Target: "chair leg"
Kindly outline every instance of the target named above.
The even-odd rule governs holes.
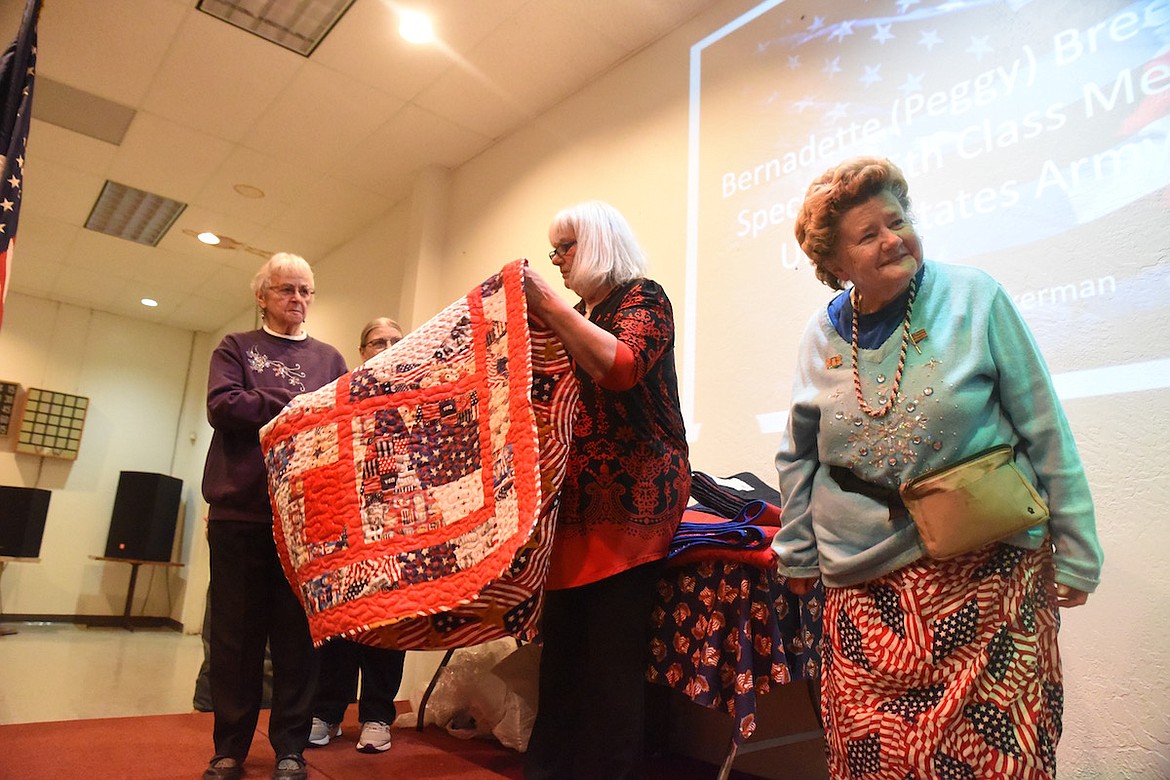
[[[449,662],[456,648],[452,648],[447,650],[425,691],[420,703],[416,726],[416,730],[421,733],[424,729],[425,723],[425,712],[428,701],[444,669]]]

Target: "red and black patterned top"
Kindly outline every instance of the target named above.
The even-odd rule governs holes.
[[[580,389],[568,465],[560,496],[560,507],[546,588],[559,589],[584,585],[665,556],[689,498],[690,466],[678,391],[674,352],[675,333],[672,305],[659,283],[641,278],[615,289],[591,311],[590,321],[615,335],[632,352],[635,382],[628,390],[609,390],[577,367]]]

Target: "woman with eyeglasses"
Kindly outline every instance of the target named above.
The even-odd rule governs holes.
[[[674,353],[675,333],[672,306],[662,286],[645,277],[647,262],[626,220],[614,207],[600,202],[585,202],[557,213],[550,228],[551,257],[566,287],[581,298],[572,306],[535,271],[526,269],[526,291],[530,315],[556,333],[574,362],[580,391],[544,597],[538,711],[526,753],[525,780],[623,780],[644,776],[645,679],[654,593],[673,536],[689,497],[690,467],[678,392]]]
[[[359,353],[363,362],[368,360],[401,340],[404,335],[401,326],[393,319],[386,317],[378,317],[366,324],[361,333],[359,344]]]
[[[396,715],[395,698],[402,681],[405,651],[367,645],[342,637],[335,637],[320,647],[320,670],[313,708],[312,725],[309,738],[309,747],[322,747],[341,734],[341,724],[349,704],[356,699],[361,727],[356,746],[358,753],[377,754],[389,750],[392,744],[391,727]],[[359,342],[359,354],[364,363],[402,339],[404,331],[394,319],[379,316],[367,323],[362,330]]]
[[[307,335],[303,327],[315,293],[313,274],[308,262],[296,255],[278,252],[262,265],[251,284],[262,321],[260,329],[226,335],[211,356],[206,413],[214,432],[206,461],[202,489],[209,506],[207,535],[210,548],[210,685],[214,719],[214,753],[203,780],[234,780],[241,779],[260,711],[266,643],[270,649],[273,677],[268,737],[277,758],[272,780],[300,780],[307,777],[303,752],[309,737],[318,661],[304,612],[281,567],[274,540],[267,474],[259,442],[258,431],[296,396],[319,388],[346,373],[347,365],[338,350]]]

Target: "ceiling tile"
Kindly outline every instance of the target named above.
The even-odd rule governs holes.
[[[247,302],[241,304],[238,300],[208,298],[200,296],[189,296],[172,308],[165,309],[161,312],[162,322],[168,325],[189,330],[212,332],[234,319],[243,311],[249,308],[251,304]]]
[[[185,20],[181,33],[169,50],[142,104],[146,111],[217,137],[234,141],[242,139],[264,111],[296,75],[306,62],[301,56],[206,14],[196,12]]]
[[[73,266],[65,268],[55,283],[53,293],[54,299],[62,302],[103,311],[111,311],[113,307],[131,300],[130,295],[127,290],[128,283],[126,279],[109,273],[99,263],[92,267]]]
[[[70,269],[100,269],[105,276],[126,281],[131,280],[141,264],[149,261],[155,252],[155,248],[83,228],[77,234],[64,261],[66,267]]]
[[[205,185],[193,199],[191,204],[239,217],[261,225],[267,225],[289,206],[298,202],[307,195],[321,175],[296,161],[290,161],[244,147],[237,147],[211,175]],[[245,197],[234,189],[238,184],[253,187],[264,193],[262,198]]]
[[[614,3],[607,0],[548,0],[553,9],[569,7],[587,21],[588,25],[627,52],[637,51],[671,31],[711,4],[705,0],[672,0],[668,3],[661,0],[626,0],[620,3]]]
[[[41,158],[105,179],[111,162],[119,147],[49,123],[40,121],[34,117],[30,125],[28,151],[31,158]]]
[[[378,216],[389,210],[393,202],[372,192],[354,187],[333,178],[323,177],[306,197],[291,207],[269,227],[276,238],[278,234],[290,237],[293,243],[275,247],[275,251],[292,251],[303,255],[312,262],[351,238]],[[315,247],[301,251],[298,246]],[[259,241],[264,241],[263,232]]]
[[[261,116],[244,140],[246,146],[289,161],[300,160],[311,170],[328,171],[353,147],[390,118],[404,104],[401,100],[362,84],[339,77],[335,72],[310,62],[297,73],[287,88]]]
[[[65,221],[48,217],[34,211],[30,213],[22,213],[19,224],[19,229],[17,255],[22,263],[34,259],[60,263],[70,250],[79,232],[84,229]]]
[[[146,112],[140,112],[132,124],[126,138],[110,164],[109,178],[120,183],[187,203],[199,192],[209,179],[212,171],[218,168],[231,152],[231,146],[228,142]]]
[[[221,301],[237,312],[254,304],[254,298],[250,288],[251,280],[264,262],[262,258],[256,258],[250,269],[236,268],[222,264],[215,267],[212,274],[191,292],[199,298]]]
[[[174,0],[91,0],[67,2],[45,2],[42,8],[38,30],[38,72],[63,83],[127,106],[137,106],[148,88],[185,15],[197,13]]]
[[[387,2],[359,3],[354,4],[313,53],[313,61],[348,77],[397,97],[402,101],[409,100],[424,86],[434,81],[451,64],[438,47],[410,45],[397,33],[398,15]]]
[[[22,220],[29,212],[77,226],[83,225],[104,185],[105,179],[41,157],[34,152],[31,141],[24,171],[24,192],[21,210]]]
[[[30,257],[18,245],[12,264],[9,286],[10,291],[50,299],[54,291],[57,278],[61,275],[63,267],[62,263],[45,257]]]
[[[476,155],[493,142],[489,139],[416,106],[408,105],[392,119],[355,147],[337,167],[337,176],[349,183],[379,193],[393,203],[399,200],[408,193],[414,173],[425,167],[436,165],[451,168]],[[418,153],[408,156],[399,153],[402,148],[418,149]]]

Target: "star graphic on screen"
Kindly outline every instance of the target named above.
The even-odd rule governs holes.
[[[890,32],[891,24],[882,24],[876,24],[875,33],[871,38],[871,39],[883,44],[888,40],[895,38],[895,36]]]
[[[855,22],[851,20],[840,23],[829,36],[830,40],[835,39],[842,43],[845,37],[853,34],[852,26]]]
[[[932,51],[935,45],[941,44],[941,39],[938,35],[936,30],[923,30],[918,44],[926,47],[928,51]]]
[[[879,73],[881,66],[880,64],[871,66],[868,65],[864,66],[865,74],[859,79],[867,88],[871,86],[875,83],[881,81],[882,79]]]
[[[824,25],[824,18],[817,15],[807,29],[811,32],[818,30]]]
[[[898,5],[899,13],[904,14],[908,11],[907,10],[915,5],[919,4],[922,0],[898,0],[897,5]]]
[[[800,55],[789,55],[788,58],[788,68],[792,70],[798,69],[800,66]]]
[[[840,61],[840,57],[836,57],[831,60],[826,60],[822,71],[827,75],[831,77],[841,71]]]
[[[922,91],[922,81],[925,74],[907,74],[906,81],[898,89],[907,95],[913,92],[918,92]]]
[[[826,114],[825,119],[830,122],[835,122],[848,116],[847,108],[849,104],[847,103],[838,103]]]
[[[793,106],[799,114],[806,109],[815,106],[815,101],[810,97],[805,97],[793,104]]]
[[[971,36],[971,44],[966,51],[975,55],[977,60],[981,62],[985,54],[993,53],[993,49],[988,43],[989,36],[977,37]]]

